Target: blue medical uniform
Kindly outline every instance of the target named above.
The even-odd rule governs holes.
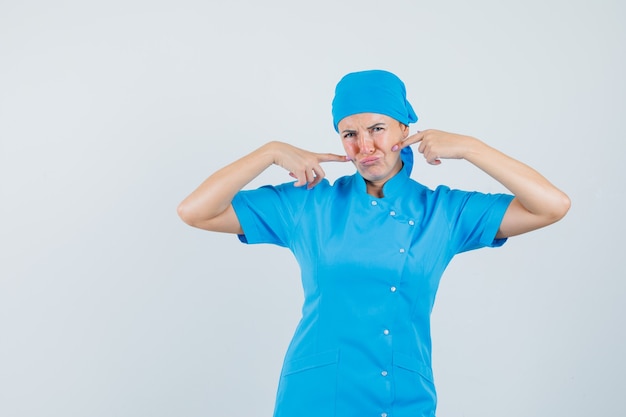
[[[310,190],[289,183],[238,192],[232,203],[244,232],[239,238],[245,243],[269,243],[289,248],[299,262],[304,295],[302,317],[286,353],[276,400],[275,417],[435,417],[436,397],[431,365],[430,316],[441,275],[455,254],[487,246],[501,246],[506,239],[495,239],[502,218],[513,196],[452,190],[444,185],[432,190],[410,179],[410,166],[406,166],[383,186],[384,198],[376,198],[367,194],[365,181],[358,173],[337,179],[332,186],[326,179]]]

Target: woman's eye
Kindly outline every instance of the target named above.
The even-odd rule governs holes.
[[[354,134],[352,133],[348,133],[344,134],[343,138],[346,139],[348,139],[354,137]]]

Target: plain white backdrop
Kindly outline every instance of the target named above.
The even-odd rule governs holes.
[[[348,71],[377,68],[392,70],[404,80],[419,120],[412,130],[434,128],[473,135],[536,168],[571,196],[573,207],[566,218],[554,226],[510,240],[503,248],[481,250],[457,256],[444,276],[433,315],[434,365],[441,417],[626,416],[626,303],[626,269],[623,256],[624,168],[626,96],[626,6],[617,0],[439,1],[196,1],[0,1],[0,417],[270,416],[282,358],[299,317],[302,299],[298,267],[287,250],[265,245],[245,246],[234,236],[204,232],[187,227],[176,215],[176,205],[210,173],[270,140],[283,140],[314,151],[343,153],[331,123],[330,107],[335,83]],[[465,161],[446,161],[439,167],[429,166],[417,154],[413,177],[423,183],[490,192],[503,191],[500,185]],[[272,168],[249,186],[290,181],[285,172]],[[349,165],[325,165],[330,179],[353,172]]]

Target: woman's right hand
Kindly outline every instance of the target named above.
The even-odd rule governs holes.
[[[306,185],[308,190],[314,187],[325,177],[325,173],[321,165],[322,162],[345,162],[349,160],[347,156],[328,153],[317,153],[308,151],[283,142],[274,141],[267,144],[272,152],[274,164],[280,166],[288,171],[291,176],[297,180],[293,185],[298,187]]]

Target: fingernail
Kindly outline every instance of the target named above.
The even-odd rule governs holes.
[[[399,147],[397,144],[395,145],[390,149],[395,152],[396,151],[397,151]]]
[[[346,155],[345,158],[346,161],[351,161],[352,160],[350,156]]]

